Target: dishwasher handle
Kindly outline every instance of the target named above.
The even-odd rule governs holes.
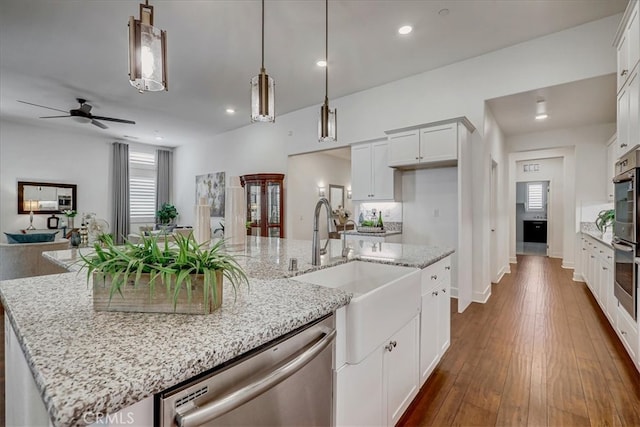
[[[198,426],[233,410],[270,389],[286,379],[304,367],[323,351],[326,347],[330,345],[336,336],[336,329],[323,334],[320,339],[308,348],[297,353],[278,365],[271,371],[257,379],[253,382],[236,390],[232,391],[213,401],[208,403],[201,407],[197,407],[183,414],[177,413],[175,419],[177,426],[182,427]]]

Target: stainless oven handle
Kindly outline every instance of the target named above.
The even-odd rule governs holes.
[[[177,413],[175,420],[178,427],[198,426],[233,410],[280,383],[304,367],[333,342],[337,332],[333,330],[328,333],[324,333],[318,341],[308,348],[287,359],[273,370],[249,384],[226,394],[212,402],[208,403],[201,407],[197,407],[183,414]]]
[[[624,252],[634,252],[634,248],[631,246],[626,245],[617,243],[618,242],[614,241],[612,243],[613,248]]]

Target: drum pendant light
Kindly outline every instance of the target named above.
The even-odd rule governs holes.
[[[274,80],[266,74],[264,63],[264,0],[262,0],[262,59],[260,73],[252,78],[251,83],[251,122],[275,122],[274,90]]]
[[[131,85],[137,88],[139,92],[168,90],[166,54],[166,31],[154,27],[153,6],[150,6],[146,0],[144,4],[140,4],[140,19],[136,20],[132,15],[129,19],[129,77]]]
[[[323,105],[321,107],[318,131],[319,137],[318,135],[319,142],[337,142],[337,109],[332,110],[329,108],[328,95],[328,71],[329,67],[328,54],[328,0],[325,0],[325,59],[326,63],[325,70],[325,96]]]

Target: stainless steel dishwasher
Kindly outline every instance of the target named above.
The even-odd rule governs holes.
[[[263,346],[245,356],[192,381],[156,395],[155,400],[155,426],[328,426],[332,420],[332,366],[335,332],[334,315],[329,315]]]

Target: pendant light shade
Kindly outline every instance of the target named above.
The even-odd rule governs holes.
[[[262,56],[260,73],[251,79],[251,122],[275,122],[275,111],[274,92],[275,86],[273,78],[267,75],[264,65],[264,0],[262,0]]]
[[[325,60],[326,64],[325,69],[325,96],[323,105],[321,107],[318,129],[318,136],[319,142],[337,142],[337,111],[329,109],[328,92],[328,71],[329,67],[328,54],[328,0],[325,0]]]
[[[136,20],[132,15],[129,19],[129,77],[131,85],[137,88],[139,92],[168,90],[167,77],[166,50],[166,31],[153,27],[153,6],[150,6],[146,0],[145,4],[140,4],[140,19]]]

